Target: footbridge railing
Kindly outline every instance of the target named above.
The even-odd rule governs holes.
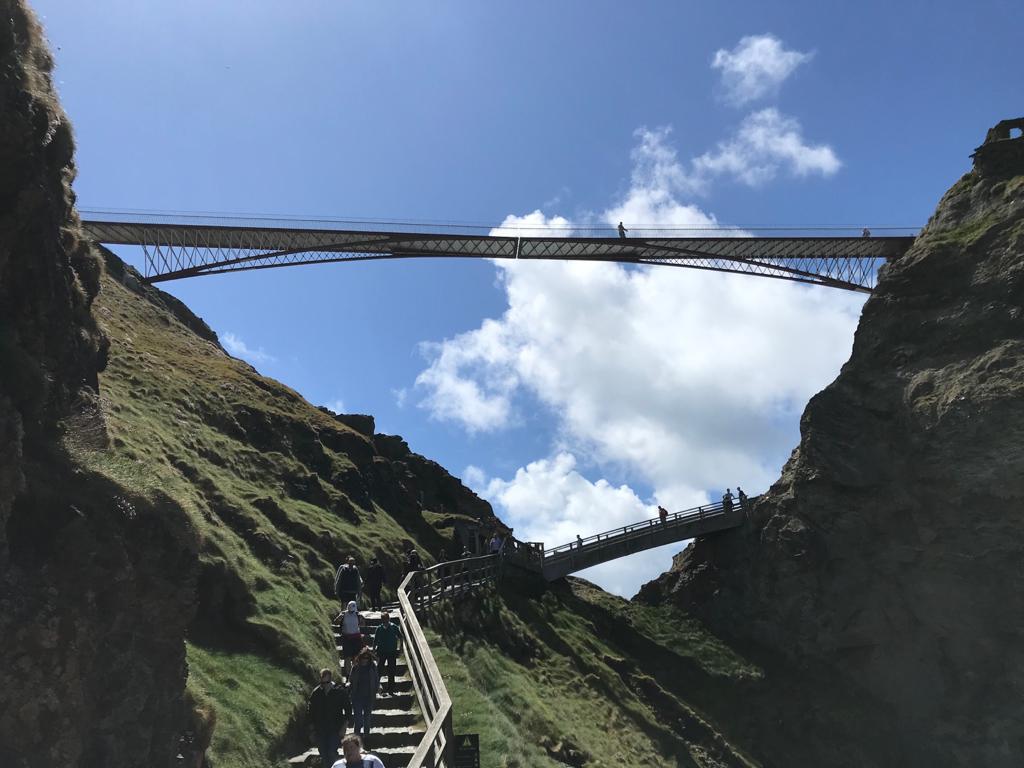
[[[745,508],[755,500],[749,497],[744,504],[722,501],[668,514],[664,520],[654,517],[584,538],[546,550],[543,559],[543,572],[546,579],[553,580],[577,571],[634,553],[716,531],[739,526],[743,520]]]
[[[414,691],[427,724],[427,729],[407,768],[451,768],[454,737],[451,699],[416,615],[416,609],[423,609],[443,600],[459,596],[486,583],[493,582],[500,578],[502,560],[497,554],[441,563],[430,568],[412,572],[405,577],[398,590],[400,621],[408,668]]]

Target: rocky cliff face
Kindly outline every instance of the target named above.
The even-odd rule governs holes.
[[[106,445],[106,430],[97,400],[97,376],[104,363],[106,346],[89,309],[99,288],[100,260],[80,238],[70,185],[74,176],[72,132],[54,94],[51,76],[52,62],[36,20],[21,2],[0,3],[0,266],[0,638],[0,764],[7,766],[52,765],[134,765],[156,757],[154,764],[167,764],[175,749],[184,673],[183,631],[186,621],[190,573],[194,572],[194,538],[183,515],[175,515],[170,501],[139,499],[115,484],[77,467],[62,443],[70,434],[96,448]]]
[[[801,439],[779,480],[756,506],[746,527],[701,539],[677,557],[672,570],[641,590],[642,601],[675,603],[699,615],[716,633],[783,659],[792,668],[827,669],[833,690],[847,690],[863,711],[885,711],[892,731],[863,733],[864,742],[875,742],[872,757],[844,755],[841,744],[823,763],[800,736],[810,723],[778,723],[792,738],[765,755],[771,764],[1018,766],[1024,764],[1024,642],[1024,230],[1024,139],[1015,142],[981,149],[979,167],[952,187],[910,251],[884,269],[877,290],[865,306],[851,357],[834,383],[812,399],[801,420]]]

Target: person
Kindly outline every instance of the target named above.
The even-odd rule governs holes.
[[[362,628],[363,620],[358,612],[356,602],[351,600],[339,618],[340,622],[342,639],[342,655],[345,661],[345,668],[347,672],[352,659],[364,648]]]
[[[620,239],[625,239],[628,231],[624,226],[623,222],[620,221],[617,228]]]
[[[349,683],[354,723],[354,732],[360,735],[365,739],[369,733],[371,725],[371,716],[379,686],[379,677],[372,651],[368,648],[364,648],[356,657],[354,666],[349,677]]]
[[[473,556],[471,552],[468,547],[464,546],[462,550],[461,557],[463,559],[469,558]]]
[[[577,547],[580,548],[583,546],[583,541],[580,535],[578,533],[576,537],[577,541]]]
[[[748,498],[742,488],[738,486],[737,491],[738,499],[741,510],[745,511],[747,510]]]
[[[334,764],[341,739],[344,734],[345,722],[348,717],[349,702],[345,687],[334,684],[331,670],[325,668],[320,671],[320,683],[313,690],[307,703],[307,713],[323,767],[328,768]]]
[[[658,510],[659,519],[660,523],[664,524],[667,522],[668,512],[664,507],[659,505]]]
[[[386,672],[388,676],[388,688],[384,693],[395,696],[396,690],[395,680],[397,659],[401,638],[401,631],[399,626],[396,622],[392,622],[389,614],[386,610],[382,615],[382,622],[375,631],[373,643],[373,650],[377,655],[380,667],[378,672],[382,678]]]
[[[335,763],[332,768],[385,768],[382,762],[376,755],[362,752],[363,746],[362,741],[358,735],[353,733],[345,737],[341,743],[343,758]]]
[[[335,593],[342,605],[346,605],[351,601],[357,600],[362,586],[362,580],[353,556],[349,556],[346,562],[339,567],[335,576]]]
[[[862,233],[862,237],[865,238],[871,237],[871,233],[869,229],[867,228],[863,228]]]
[[[498,532],[495,532],[489,542],[489,554],[497,554],[501,553],[503,546],[503,541]]]
[[[726,492],[723,496],[723,512],[727,514],[731,513],[733,506],[733,496],[730,489],[727,488]]]
[[[375,610],[381,610],[382,606],[381,592],[385,579],[385,575],[383,566],[379,561],[377,557],[372,557],[368,566],[364,585],[369,598],[371,608]]]
[[[405,568],[403,576],[415,571],[423,570],[423,565],[418,553],[414,548],[410,548],[406,555]]]

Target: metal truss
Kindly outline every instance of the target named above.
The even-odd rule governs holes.
[[[538,260],[598,261],[669,266],[752,275],[869,293],[876,285],[878,269],[886,260],[906,252],[914,237],[656,237],[607,238],[498,236],[447,233],[389,232],[287,227],[83,220],[86,234],[100,244],[141,246],[145,255],[145,280],[151,283],[205,275],[306,264],[405,258],[439,257]]]

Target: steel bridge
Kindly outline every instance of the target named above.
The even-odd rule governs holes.
[[[153,283],[197,276],[307,264],[432,257],[537,260],[596,261],[669,266],[758,276],[869,293],[874,289],[879,268],[887,259],[904,254],[915,238],[911,235],[863,236],[808,235],[806,230],[787,230],[767,236],[753,236],[746,230],[700,230],[704,234],[682,237],[647,236],[653,231],[638,232],[636,237],[580,237],[573,231],[563,237],[536,230],[492,230],[495,234],[474,234],[448,227],[443,231],[383,231],[343,228],[346,222],[311,222],[152,214],[104,214],[87,216],[82,223],[86,235],[99,244],[140,246],[144,254],[144,280]]]

